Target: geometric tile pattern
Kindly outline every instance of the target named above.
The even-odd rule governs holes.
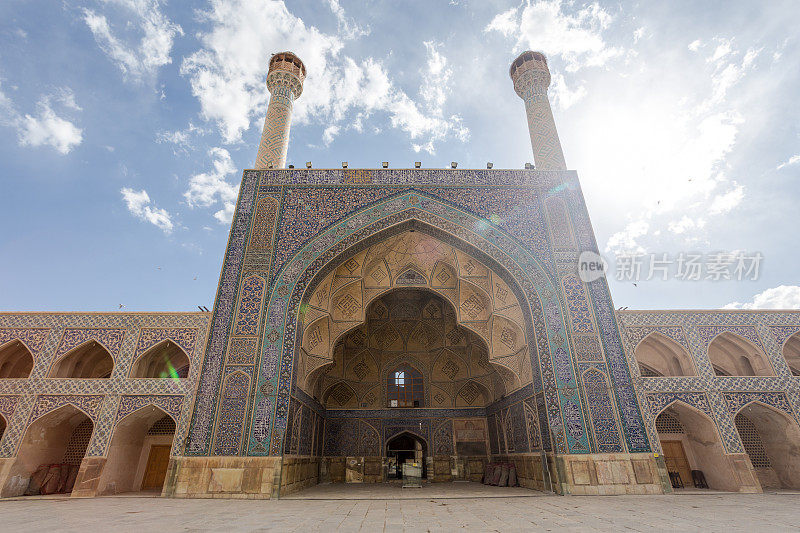
[[[697,408],[708,415],[714,421],[727,453],[743,453],[744,449],[733,419],[740,409],[751,402],[759,402],[787,414],[800,423],[800,377],[793,376],[782,353],[783,345],[789,337],[800,331],[800,312],[788,311],[635,311],[627,310],[616,312],[621,324],[630,370],[636,382],[636,390],[647,407],[648,431],[654,450],[661,447],[653,423],[658,413],[674,401],[682,401]],[[726,331],[746,339],[766,355],[776,376],[717,376],[708,357],[708,347],[713,338]],[[697,376],[641,377],[634,350],[641,340],[655,331],[682,345],[687,351],[697,372]]]
[[[238,318],[235,329],[235,334],[240,335],[256,335],[258,331],[258,327],[264,289],[264,279],[258,276],[250,276],[242,282],[240,301],[238,313]]]
[[[243,301],[241,281],[235,282],[245,260],[245,237],[255,224],[254,207],[256,195],[279,199],[274,249],[259,322],[260,336],[256,372],[249,386],[254,402],[242,423],[248,437],[241,453],[257,455],[282,453],[289,423],[298,311],[304,291],[328,265],[336,262],[344,252],[401,225],[418,221],[456,246],[481,255],[507,273],[505,283],[529,302],[532,314],[526,335],[538,341],[530,350],[539,423],[545,423],[543,447],[565,453],[587,453],[597,446],[596,435],[607,435],[601,430],[588,430],[581,398],[584,385],[577,377],[570,330],[565,328],[562,316],[568,313],[580,331],[594,331],[599,342],[594,348],[583,342],[585,357],[608,365],[613,398],[606,397],[606,406],[620,410],[621,418],[613,419],[624,439],[619,445],[630,451],[648,451],[650,447],[606,284],[569,284],[575,296],[567,308],[563,289],[550,281],[554,267],[548,219],[544,215],[542,195],[556,195],[575,218],[575,239],[582,247],[597,248],[587,216],[575,216],[574,211],[585,212],[574,172],[362,170],[358,183],[346,183],[352,173],[334,170],[291,170],[245,171],[213,319],[212,339],[199,382],[188,451],[191,456],[214,453],[210,447],[215,424],[209,414],[218,411],[219,386],[226,372],[222,355],[227,352],[228,365],[240,349],[232,350],[228,318],[231,302]],[[269,234],[270,224],[259,221],[259,234]],[[519,416],[524,435],[525,415],[520,405]],[[569,183],[569,187],[553,190],[552,183]],[[232,412],[216,415],[233,421]]]
[[[591,368],[583,373],[583,379],[589,411],[593,424],[598,451],[602,453],[616,453],[623,452],[624,448],[621,444],[614,406],[608,390],[608,382],[604,373],[595,368]]]
[[[12,340],[23,341],[33,354],[35,362],[29,379],[0,379],[0,413],[6,418],[7,428],[0,442],[0,457],[13,457],[31,421],[69,403],[85,412],[95,423],[88,451],[87,456],[105,456],[117,420],[126,414],[147,404],[157,405],[176,419],[176,443],[182,444],[191,414],[190,402],[183,399],[193,391],[198,374],[210,315],[203,313],[0,313],[0,345]],[[52,364],[66,353],[91,340],[101,343],[114,359],[114,371],[109,379],[48,378],[47,374]],[[190,361],[189,377],[184,379],[129,379],[132,364],[147,350],[169,338],[184,350]],[[173,446],[173,455],[181,453],[180,446]]]
[[[21,340],[31,352],[35,359],[42,348],[50,331],[46,329],[31,329],[9,328],[0,328],[0,347],[12,340]]]
[[[562,283],[570,313],[570,318],[574,333],[579,334],[594,333],[595,329],[582,281],[574,273],[566,276],[562,279]]]
[[[546,61],[542,55],[535,55],[513,69],[512,76],[515,91],[524,101],[528,120],[529,130],[536,168],[543,170],[561,170],[567,168],[557,132],[555,123],[547,94],[551,79],[550,74]]]
[[[56,352],[56,359],[72,349],[90,340],[94,340],[105,347],[110,353],[112,357],[118,353],[122,345],[124,330],[119,329],[101,328],[93,329],[85,328],[69,328],[64,330],[61,342]]]

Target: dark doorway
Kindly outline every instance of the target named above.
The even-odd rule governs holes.
[[[388,474],[389,479],[402,479],[402,465],[406,462],[415,462],[422,465],[422,479],[427,478],[426,451],[426,444],[424,440],[410,433],[404,432],[390,439],[387,444]]]

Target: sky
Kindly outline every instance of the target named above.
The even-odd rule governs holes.
[[[445,166],[456,160],[461,168],[520,168],[533,161],[523,104],[513,91],[507,67],[522,50],[541,50],[548,56],[552,77],[550,99],[568,167],[578,173],[601,252],[609,264],[608,276],[615,305],[633,309],[800,308],[798,205],[800,198],[800,61],[800,7],[795,0],[748,1],[592,2],[545,0],[356,1],[352,0],[218,0],[187,2],[151,0],[3,0],[0,9],[0,311],[189,311],[212,306],[242,170],[253,166],[269,95],[264,84],[269,54],[291,49],[303,60],[309,73],[294,109],[288,163],[376,168],[385,160],[394,168]]]

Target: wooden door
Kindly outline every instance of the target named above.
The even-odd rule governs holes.
[[[150,449],[148,460],[142,483],[141,490],[158,490],[162,489],[168,467],[171,445],[153,445]]]
[[[685,487],[693,487],[690,467],[681,441],[661,441],[666,467],[669,472],[678,472]]]

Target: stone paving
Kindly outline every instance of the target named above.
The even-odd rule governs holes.
[[[32,498],[0,501],[0,528],[4,531],[129,531],[138,533],[184,531],[438,531],[671,531],[797,531],[800,520],[800,494],[738,494],[718,493],[653,496],[582,496],[562,497],[532,493],[526,496],[458,498],[462,488],[449,491],[436,488],[440,497],[419,496],[414,499],[354,499],[350,490],[342,490],[345,499],[318,499],[319,494],[309,493],[311,499],[285,498],[279,501],[247,500],[182,500],[120,496],[94,499]]]

